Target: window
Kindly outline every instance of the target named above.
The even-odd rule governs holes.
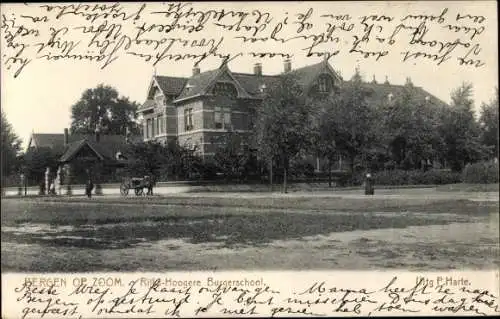
[[[146,138],[150,138],[153,137],[153,123],[152,119],[148,118],[146,124]]]
[[[159,116],[157,116],[156,121],[157,122],[156,125],[156,135],[158,135],[162,133],[161,130],[161,117]]]
[[[193,119],[192,108],[188,108],[184,109],[184,121],[185,131],[189,131],[193,129]]]
[[[213,94],[216,95],[221,95],[225,96],[236,97],[237,95],[237,91],[234,85],[230,83],[218,82],[220,83],[216,83],[213,90]]]
[[[165,127],[166,117],[167,116],[163,115],[159,117],[160,125],[160,134],[164,134],[166,131]]]
[[[218,129],[231,129],[232,125],[231,124],[231,112],[230,108],[226,107],[226,108],[219,107],[215,107],[214,112],[214,116],[215,128]]]
[[[325,75],[323,75],[319,77],[318,88],[319,92],[325,93],[330,91],[331,84],[331,80],[329,76]]]

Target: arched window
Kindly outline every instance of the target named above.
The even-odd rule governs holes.
[[[237,90],[235,86],[231,83],[223,82],[219,82],[217,83],[216,83],[213,89],[213,94],[216,95],[221,95],[225,96],[236,97],[237,95]]]

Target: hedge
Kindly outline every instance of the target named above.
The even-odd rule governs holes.
[[[498,162],[492,161],[484,161],[473,164],[469,164],[464,168],[463,173],[463,180],[465,183],[478,184],[499,183],[499,167]]]
[[[462,177],[461,173],[447,170],[430,170],[426,171],[418,170],[399,170],[390,170],[380,171],[372,173],[375,185],[436,185],[460,183],[462,182]],[[352,185],[361,185],[364,180],[364,175],[358,174],[352,177],[351,182]]]

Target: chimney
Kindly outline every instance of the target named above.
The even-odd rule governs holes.
[[[286,73],[290,72],[292,68],[291,64],[291,60],[289,59],[288,59],[284,61],[284,72]]]
[[[200,73],[200,69],[198,65],[196,64],[195,64],[192,70],[192,75],[194,76],[199,74]]]
[[[254,66],[254,74],[257,75],[262,75],[262,64],[260,63],[255,63]]]
[[[377,83],[375,75],[373,75],[372,83],[375,84]]]
[[[64,128],[64,146],[67,146],[69,143],[69,132],[68,128]]]
[[[385,76],[385,80],[384,84],[388,85],[389,84],[388,77],[389,76]]]

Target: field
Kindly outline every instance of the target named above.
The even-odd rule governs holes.
[[[310,194],[279,195],[259,194],[216,195],[212,194],[141,198],[102,197],[90,199],[80,197],[62,198],[2,199],[1,207],[2,225],[2,271],[45,272],[121,271],[268,269],[313,269],[354,270],[403,268],[410,270],[477,269],[494,269],[500,265],[499,250],[498,200],[470,200],[445,189],[441,197],[431,191],[418,192],[409,190],[404,192],[393,191],[373,197],[351,196],[347,193],[317,195]]]

